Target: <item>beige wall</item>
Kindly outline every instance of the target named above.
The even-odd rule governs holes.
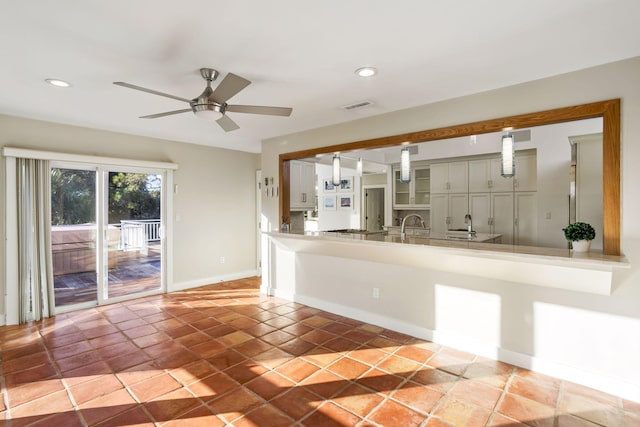
[[[239,275],[254,274],[256,267],[256,217],[255,172],[259,167],[259,155],[250,153],[214,148],[163,140],[0,115],[0,147],[7,146],[70,153],[153,161],[168,161],[179,164],[179,168],[174,174],[174,184],[179,185],[179,192],[174,195],[174,272],[173,276],[174,287],[203,284]],[[5,165],[4,160],[0,164],[0,196],[4,207]],[[5,303],[3,299],[0,304],[1,315],[5,313]],[[4,247],[0,247],[0,259],[4,260]],[[0,222],[4,223],[4,208],[0,214]],[[3,291],[5,286],[3,273],[0,281]],[[0,231],[0,236],[4,242],[4,226]],[[225,256],[225,264],[220,263],[220,256]],[[0,292],[0,299],[4,298],[5,292]],[[181,218],[179,222],[175,221],[177,214]]]
[[[632,268],[615,270],[612,296],[601,296],[505,282],[496,282],[459,275],[373,263],[354,262],[301,254],[295,259],[288,255],[286,259],[270,261],[269,285],[277,292],[279,288],[302,301],[317,301],[327,307],[343,305],[352,308],[353,314],[361,317],[394,319],[400,323],[454,337],[461,346],[473,348],[472,344],[483,341],[498,348],[498,354],[524,355],[525,359],[547,367],[546,371],[561,376],[567,372],[573,372],[590,384],[640,401],[640,372],[636,366],[640,355],[640,222],[636,218],[640,208],[637,187],[640,182],[640,169],[633,164],[640,158],[640,57],[518,85],[373,117],[265,140],[262,151],[263,174],[277,176],[278,154],[329,145],[446,126],[615,98],[622,99],[621,157],[622,233],[621,247]],[[269,220],[271,231],[278,228],[277,200],[263,199],[263,213]],[[372,286],[380,288],[381,295],[393,295],[389,301],[370,299]],[[469,297],[473,292],[487,296],[486,309],[478,311],[477,298]],[[476,325],[483,324],[483,319],[492,319],[493,328],[477,335]],[[278,282],[278,268],[286,270],[293,261],[293,270],[285,274],[286,283]],[[335,286],[323,286],[326,281],[336,282]],[[438,295],[443,295],[444,303],[436,302]],[[435,297],[421,299],[421,293]],[[389,312],[388,306],[398,308]],[[354,306],[343,301],[354,301]],[[322,270],[325,264],[332,267]]]

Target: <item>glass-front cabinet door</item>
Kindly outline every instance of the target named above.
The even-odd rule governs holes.
[[[417,167],[412,171],[412,175],[414,178],[414,198],[413,205],[416,207],[428,207],[430,204],[430,169],[427,167]]]
[[[411,167],[411,181],[407,183],[400,182],[400,170],[393,169],[394,184],[393,193],[393,209],[421,209],[428,208],[430,204],[430,193],[431,189],[430,170],[428,166]]]
[[[410,205],[410,183],[405,183],[400,180],[400,170],[393,170],[394,176],[393,208],[408,208]]]

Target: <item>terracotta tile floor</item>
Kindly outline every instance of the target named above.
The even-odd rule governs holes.
[[[252,278],[69,313],[29,325],[0,328],[2,356],[0,422],[14,426],[153,426],[353,426],[561,426],[640,426],[640,404],[509,365],[448,348],[385,329],[258,293],[260,278]]]

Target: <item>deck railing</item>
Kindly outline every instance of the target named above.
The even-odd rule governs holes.
[[[54,275],[59,275],[90,271],[95,271],[96,265],[96,224],[80,224],[76,225],[52,225],[51,244]],[[124,220],[117,224],[109,224],[107,231],[107,244],[110,252],[108,257],[110,269],[116,267],[119,257],[112,253],[114,250],[125,252],[141,251],[146,256],[149,250],[153,250],[152,242],[158,244],[161,240],[161,223],[159,218],[149,220]]]
[[[121,220],[120,223],[121,234],[120,243],[120,249],[125,250],[137,250],[146,249],[148,242],[159,242],[161,239],[161,223],[160,219],[152,219],[148,220]]]

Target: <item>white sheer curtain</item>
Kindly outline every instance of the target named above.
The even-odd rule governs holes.
[[[16,158],[17,186],[18,254],[19,322],[24,323],[31,320],[39,320],[45,317],[50,317],[54,312],[52,256],[51,257],[50,232],[50,169],[48,160]]]

